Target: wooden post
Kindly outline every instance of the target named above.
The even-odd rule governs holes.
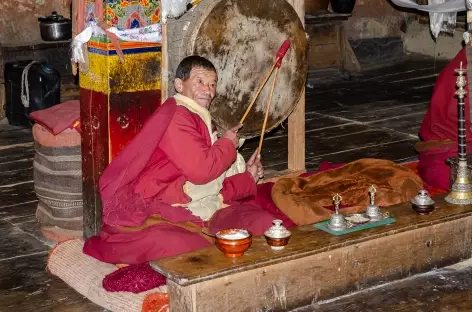
[[[88,43],[88,71],[80,73],[81,117],[82,129],[83,204],[84,208],[84,237],[88,238],[98,233],[102,224],[102,210],[98,185],[100,176],[107,166],[140,130],[149,116],[161,103],[161,43],[122,42],[121,47],[124,54],[124,62],[120,61],[115,48],[107,37],[95,36]],[[141,27],[158,21],[159,3],[146,4],[146,10],[141,9],[142,4],[133,2],[127,15],[119,17],[116,5],[107,1],[104,8],[107,13],[105,18],[117,17],[112,21],[118,26],[124,28],[136,25]],[[135,12],[141,12],[147,15],[140,16]]]
[[[303,89],[300,99],[295,109],[288,119],[288,169],[294,171],[305,170],[305,89]],[[304,0],[287,0],[293,7],[297,13],[303,25],[305,20],[304,15],[305,15]]]
[[[167,31],[167,23],[163,23],[162,25],[162,29],[161,64],[161,97],[162,103],[168,98],[169,78],[170,77],[169,72],[168,52]]]
[[[72,0],[71,5],[72,5],[71,9],[72,25],[72,38],[76,38],[75,37],[77,34],[77,3],[78,5],[77,1],[79,0]],[[71,64],[72,70],[72,72],[74,76],[77,75],[77,66],[76,64],[72,62]]]

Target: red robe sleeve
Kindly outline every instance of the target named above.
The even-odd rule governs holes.
[[[220,193],[223,197],[224,203],[229,205],[231,202],[241,200],[247,197],[252,196],[257,194],[257,187],[253,177],[250,173],[246,171],[246,172],[234,175],[226,178],[223,182],[223,187]]]
[[[160,147],[169,159],[187,180],[195,185],[205,184],[217,178],[225,171],[229,168],[236,158],[236,150],[232,142],[225,138],[220,138],[212,145],[209,137],[207,128],[199,116],[192,113],[185,108],[179,107],[176,111],[163,138],[160,143]]]

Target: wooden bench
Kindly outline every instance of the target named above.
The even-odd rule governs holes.
[[[406,277],[418,273],[456,263],[471,256],[472,238],[472,206],[457,206],[446,203],[442,195],[433,197],[437,203],[434,211],[428,216],[417,215],[408,203],[384,208],[397,220],[394,224],[356,232],[341,236],[335,236],[316,229],[310,225],[292,229],[292,237],[288,246],[282,251],[272,251],[263,237],[254,237],[252,245],[242,258],[226,258],[215,246],[178,256],[158,260],[151,263],[154,269],[167,276],[170,305],[173,311],[284,311],[303,306],[378,284]]]

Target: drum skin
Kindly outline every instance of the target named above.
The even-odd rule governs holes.
[[[187,18],[187,28],[191,22],[191,35],[180,42],[186,46],[185,55],[178,54],[179,60],[188,55],[199,55],[207,58],[215,65],[218,75],[217,94],[210,107],[213,120],[220,132],[237,124],[273,65],[276,53],[284,40],[291,40],[291,46],[284,58],[277,79],[271,105],[266,131],[270,131],[282,123],[296,107],[304,88],[307,71],[306,53],[307,47],[307,39],[302,23],[292,6],[284,0],[203,0],[195,7],[195,11],[186,13],[194,18]],[[265,109],[274,77],[273,73],[258,98],[239,133],[242,138],[252,138],[260,135],[264,118]],[[168,39],[172,41],[170,33]],[[177,56],[170,54],[170,58]]]

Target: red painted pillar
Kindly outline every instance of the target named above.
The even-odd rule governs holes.
[[[161,45],[156,43],[143,43],[121,42],[125,62],[121,62],[114,47],[106,36],[93,36],[88,45],[88,71],[80,74],[81,101],[82,143],[84,220],[84,237],[87,238],[98,233],[101,226],[101,205],[98,186],[99,177],[109,163],[127,144],[137,133],[147,119],[161,102]],[[125,29],[141,27],[159,22],[160,1],[153,0],[128,1],[124,0],[109,0],[104,3],[104,12],[107,23],[113,26],[118,26]],[[94,3],[89,2],[87,20],[93,19]]]

